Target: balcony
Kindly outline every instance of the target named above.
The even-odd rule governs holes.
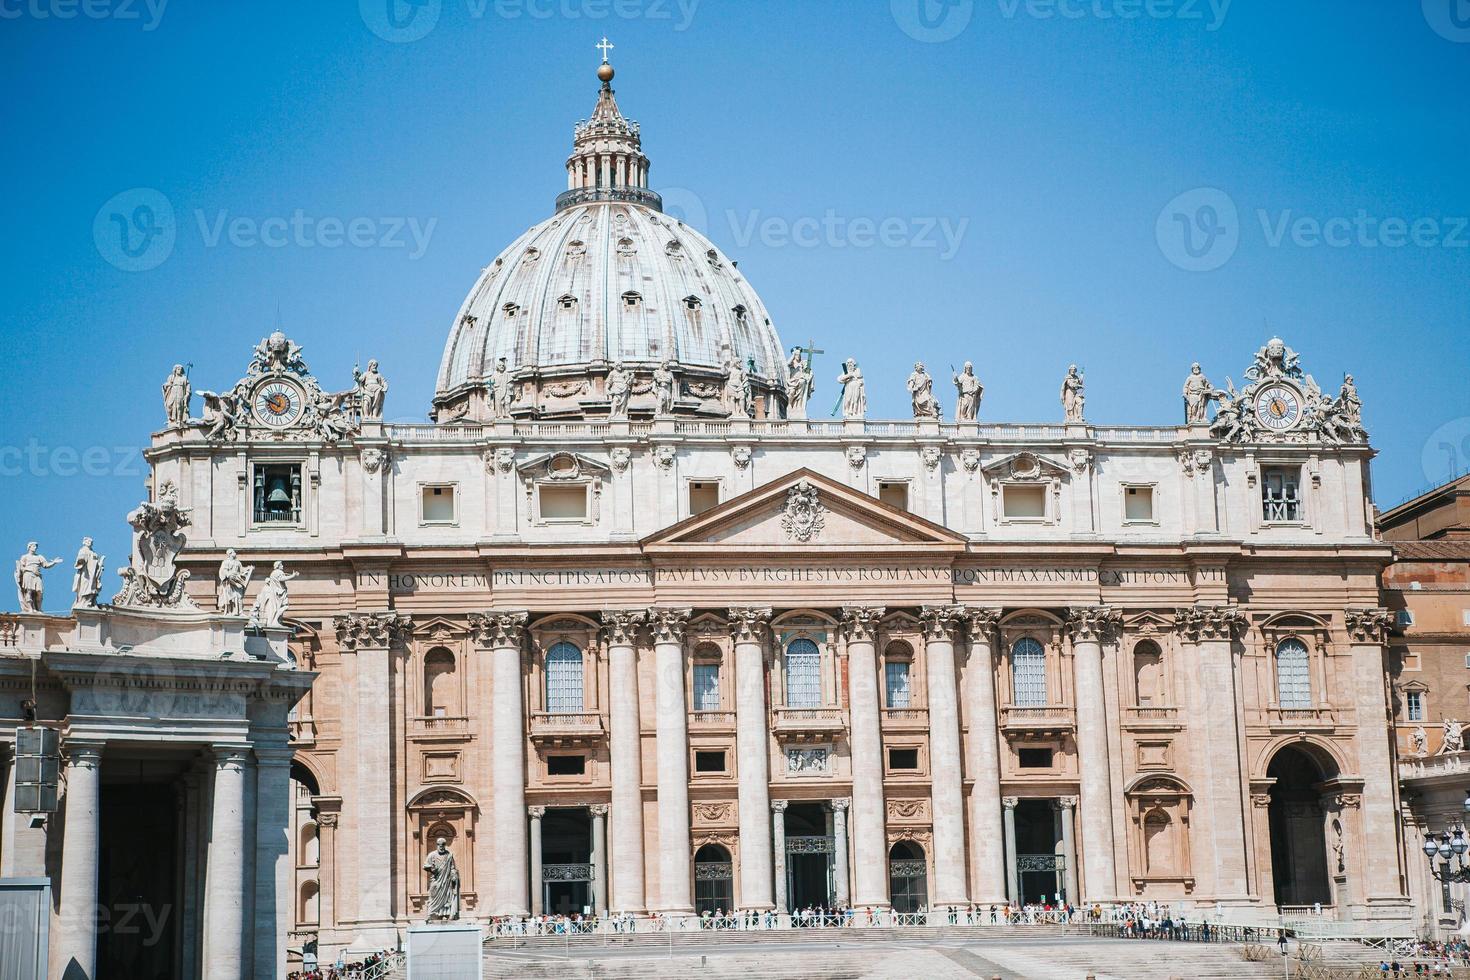
[[[774,712],[775,720],[774,731],[779,740],[818,742],[827,741],[846,730],[846,722],[842,709],[835,707],[807,708],[775,707]]]
[[[1331,706],[1317,706],[1301,708],[1285,708],[1272,704],[1259,714],[1264,715],[1264,722],[1274,730],[1302,731],[1313,730],[1329,730],[1336,726],[1335,711]]]
[[[929,726],[928,711],[924,708],[884,708],[881,714],[881,727],[883,731],[927,731]]]
[[[1183,724],[1179,716],[1179,709],[1175,707],[1155,706],[1129,706],[1124,708],[1124,727],[1136,729],[1175,729],[1182,728]]]
[[[288,720],[287,724],[290,744],[297,746],[310,746],[315,744],[316,738],[316,727],[314,721],[310,718]]]
[[[468,718],[464,716],[454,716],[436,715],[416,717],[412,719],[410,735],[410,739],[417,741],[443,739],[450,740],[468,738]]]
[[[1059,705],[1019,706],[1005,705],[1000,710],[1001,727],[1007,736],[1025,740],[1055,738],[1075,731],[1075,712],[1071,706]]]
[[[736,727],[736,713],[732,711],[714,710],[696,710],[689,715],[689,730],[694,731],[716,733],[733,732]]]
[[[550,712],[538,711],[531,713],[530,732],[532,740],[538,744],[561,745],[587,744],[603,739],[605,732],[601,715],[596,712]]]

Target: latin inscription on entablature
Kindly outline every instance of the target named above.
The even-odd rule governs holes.
[[[439,572],[388,573],[376,572],[358,572],[355,585],[360,589],[381,589],[385,587],[392,594],[410,594],[422,591],[484,591],[490,587],[490,576],[482,573]]]

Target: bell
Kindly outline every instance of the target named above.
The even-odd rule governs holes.
[[[289,506],[291,499],[289,493],[286,488],[284,481],[276,481],[267,498],[268,503],[274,506]]]

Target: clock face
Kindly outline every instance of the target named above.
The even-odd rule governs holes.
[[[1299,393],[1291,387],[1280,384],[1273,384],[1263,388],[1257,393],[1255,405],[1256,418],[1263,426],[1274,431],[1285,431],[1291,429],[1300,421],[1302,414],[1302,405]]]
[[[283,428],[296,422],[302,415],[304,400],[302,392],[295,385],[282,381],[269,381],[256,389],[253,399],[253,412],[262,424],[275,428]]]

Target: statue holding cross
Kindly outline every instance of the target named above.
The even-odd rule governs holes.
[[[787,398],[787,419],[807,419],[806,404],[814,390],[813,355],[826,352],[814,347],[814,342],[809,340],[806,347],[797,346],[793,348],[787,365],[788,375],[786,388]]]

